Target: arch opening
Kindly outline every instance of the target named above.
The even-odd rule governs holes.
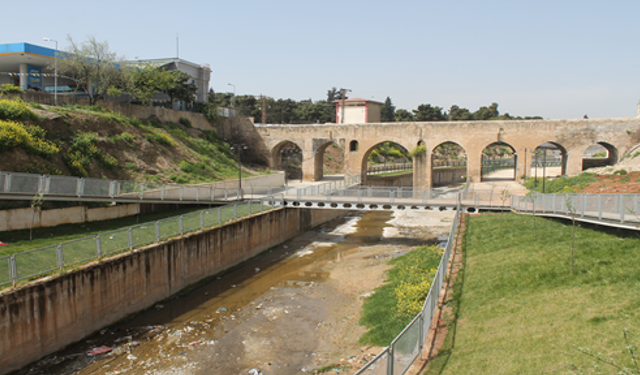
[[[404,187],[413,186],[413,158],[409,155],[409,151],[403,146],[395,142],[389,141],[385,141],[377,144],[369,149],[364,155],[362,162],[362,167],[363,175],[366,175],[367,186],[389,186]]]
[[[555,178],[566,174],[567,162],[567,152],[565,148],[559,144],[552,142],[545,142],[537,147],[531,154],[530,167],[528,172],[529,176],[535,178],[536,184],[538,178]]]
[[[619,161],[619,153],[616,147],[606,142],[599,142],[589,146],[583,154],[582,161],[582,170],[584,171],[590,168],[602,167],[607,166],[612,166]]]
[[[432,185],[437,186],[458,185],[466,182],[468,174],[467,171],[467,154],[463,147],[454,142],[448,141],[435,146],[431,154],[431,165]]]
[[[344,173],[344,161],[345,159],[344,148],[335,142],[328,142],[318,147],[316,154],[317,167],[321,168],[322,172],[320,176],[340,175]]]
[[[510,145],[501,141],[495,142],[485,147],[482,152],[481,159],[481,181],[491,181],[516,180],[516,173],[517,159],[516,150]]]
[[[283,141],[273,148],[272,153],[272,158],[273,162],[272,169],[281,170],[285,172],[285,181],[289,179],[302,179],[302,150],[297,144],[291,141]]]

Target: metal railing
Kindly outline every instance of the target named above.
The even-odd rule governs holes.
[[[393,163],[395,164],[370,166],[367,170],[367,174],[379,174],[392,172],[413,170],[413,163]]]
[[[215,226],[237,218],[271,210],[283,206],[283,196],[271,196],[259,201],[255,200],[240,202],[215,208],[205,209],[182,215],[136,225],[129,227],[63,242],[6,256],[0,257],[0,286],[18,282],[22,280],[38,277],[63,268],[97,259],[115,253],[136,248],[145,245],[159,242],[171,237],[193,231]],[[3,262],[8,268],[2,267]]]
[[[285,187],[266,188],[262,187],[226,188],[215,188],[212,183],[193,185],[163,184],[148,182],[86,178],[67,176],[46,175],[6,172],[0,172],[0,193],[8,197],[18,197],[22,199],[30,199],[37,194],[42,194],[44,199],[51,198],[75,200],[118,200],[127,202],[154,201],[204,203],[226,201],[241,199],[247,194],[273,195],[285,191]],[[347,176],[342,180],[332,181],[317,186],[331,187],[333,189],[344,189],[360,183],[360,175],[356,176]]]
[[[515,168],[515,159],[506,159],[504,160],[482,160],[482,166],[481,175],[484,176],[499,170],[506,169]]]
[[[626,224],[637,227],[640,223],[640,194],[543,194],[534,192],[527,196],[513,196],[510,204],[511,208],[519,213],[528,213],[545,215],[552,214],[563,215],[596,220],[602,222]]]
[[[447,244],[427,296],[421,310],[403,330],[391,343],[389,347],[384,348],[378,355],[355,373],[355,375],[365,374],[386,375],[401,375],[405,373],[421,352],[437,307],[438,300],[442,289],[447,271],[461,212],[459,205],[449,233]]]
[[[465,160],[456,161],[448,160],[440,160],[438,161],[433,161],[432,165],[434,169],[435,168],[459,167],[466,166],[467,166],[467,161]]]

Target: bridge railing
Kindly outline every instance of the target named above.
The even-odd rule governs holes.
[[[414,203],[427,203],[434,200],[447,200],[455,202],[457,198],[460,189],[452,189],[448,191],[444,191],[441,189],[423,189],[388,187],[373,187],[353,186],[349,188],[335,188],[335,186],[330,184],[325,184],[299,188],[288,188],[283,193],[288,199],[322,201],[328,203],[338,201],[347,201],[350,203],[370,202],[375,201],[382,203],[396,203],[402,201]]]
[[[523,213],[557,214],[585,218],[590,218],[601,221],[605,221],[635,225],[640,224],[640,194],[542,194],[535,192],[525,197],[514,196],[510,205],[516,212]]]
[[[369,166],[367,170],[367,174],[379,174],[391,172],[413,170],[413,163],[393,163],[395,164]]]
[[[141,246],[159,242],[167,238],[193,231],[220,225],[228,221],[254,214],[271,210],[283,206],[284,202],[282,195],[266,197],[262,200],[251,200],[214,208],[205,209],[182,215],[151,222],[144,223],[129,227],[72,240],[6,256],[0,257],[0,286],[15,283],[19,281],[38,277],[69,266],[94,260],[118,252],[128,251]]]
[[[421,352],[436,311],[441,290],[445,284],[445,277],[449,264],[460,217],[460,207],[458,206],[449,234],[446,246],[430,288],[421,310],[403,330],[400,334],[394,338],[390,345],[382,350],[378,355],[355,373],[355,375],[371,374],[380,375],[401,375],[405,373]]]

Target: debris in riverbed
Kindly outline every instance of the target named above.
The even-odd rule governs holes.
[[[108,353],[112,351],[113,350],[109,347],[105,346],[100,346],[102,347],[97,347],[87,352],[87,356],[95,356]]]
[[[216,311],[216,313],[227,312],[228,310],[226,308],[222,307],[220,309],[219,307]]]
[[[248,373],[248,374],[255,375],[261,375],[261,372],[257,369],[253,368],[255,369],[251,369]]]

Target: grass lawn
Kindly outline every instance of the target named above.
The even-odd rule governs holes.
[[[571,366],[577,366],[587,373],[596,373],[591,365],[594,360],[577,351],[577,347],[589,348],[599,351],[625,365],[631,364],[628,354],[624,354],[623,328],[628,328],[640,334],[640,240],[635,233],[585,227],[576,227],[574,275],[570,275],[571,223],[537,217],[537,235],[535,235],[531,216],[505,214],[501,225],[499,215],[484,215],[471,217],[468,223],[464,246],[465,257],[463,269],[456,282],[452,304],[458,318],[449,326],[449,333],[444,346],[438,357],[430,364],[426,374],[572,374]],[[605,373],[617,373],[614,369],[605,367]]]
[[[51,271],[57,268],[56,245],[62,244],[64,266],[85,262],[96,258],[96,235],[100,234],[101,251],[103,255],[129,250],[129,227],[131,227],[131,237],[134,248],[151,243],[156,242],[156,222],[160,220],[159,225],[160,238],[164,239],[180,234],[179,216],[183,217],[183,233],[200,229],[202,216],[204,227],[219,225],[219,214],[222,223],[234,219],[234,206],[222,206],[218,215],[218,208],[214,207],[210,209],[195,208],[162,212],[144,215],[128,217],[105,221],[63,225],[55,227],[34,229],[34,240],[29,242],[29,230],[10,231],[0,233],[0,239],[10,245],[0,247],[0,257],[41,248],[45,249],[16,255],[18,277],[21,278],[44,272]],[[10,281],[7,259],[0,259],[0,283]],[[245,217],[250,209],[246,203],[239,203],[237,209],[237,215]],[[255,213],[260,212],[260,205],[253,203],[250,212]],[[270,206],[264,205],[262,209],[267,210]]]

